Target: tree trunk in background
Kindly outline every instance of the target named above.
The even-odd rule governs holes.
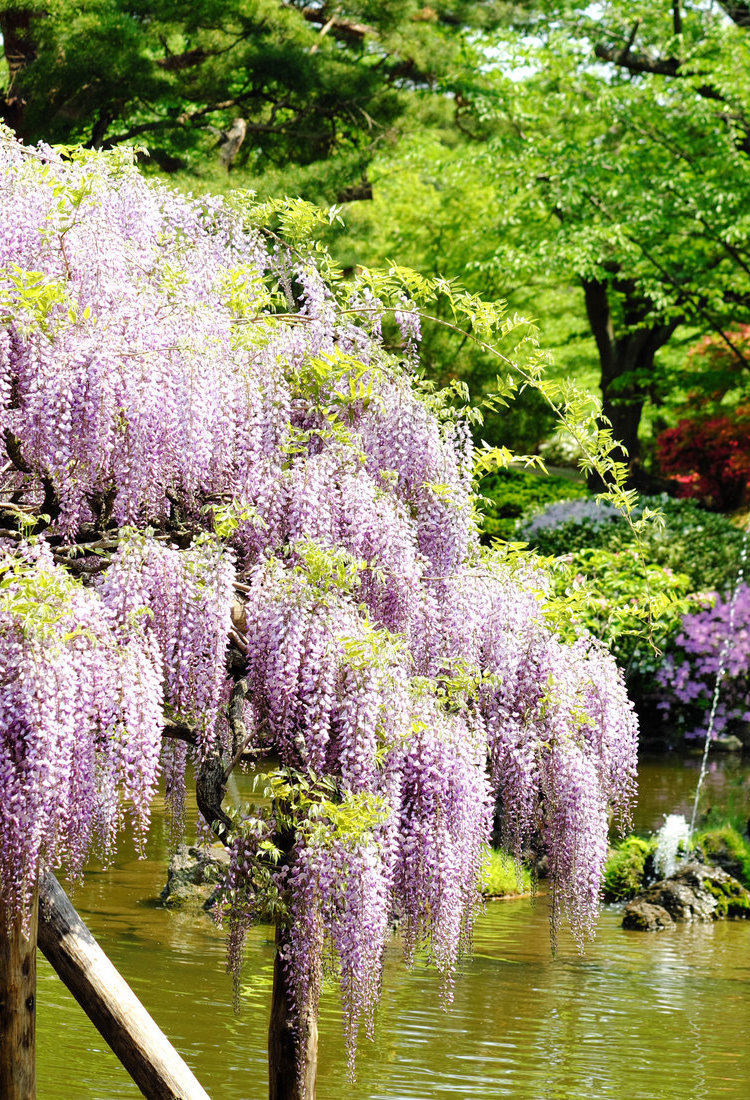
[[[608,294],[608,283],[591,280],[583,283],[588,318],[599,354],[603,415],[610,421],[614,438],[622,444],[628,456],[616,451],[614,457],[625,461],[637,482],[641,450],[638,432],[644,405],[647,399],[656,352],[669,340],[677,325],[677,321],[666,324],[646,324],[643,317],[649,315],[642,302],[629,308],[625,284],[617,290],[625,296],[624,335],[616,336]]]
[[[0,100],[0,119],[13,129],[20,138],[25,139],[24,124],[26,101],[20,86],[20,78],[23,71],[36,57],[36,50],[32,35],[33,20],[41,14],[39,8],[18,9],[5,7],[0,12],[0,32],[9,73],[8,87],[4,98]]]
[[[269,1067],[269,1100],[315,1100],[316,1090],[318,1035],[316,1019],[311,1016],[301,1024],[305,1031],[306,1063],[303,1079],[299,1082],[297,1070],[297,1037],[293,1024],[290,992],[282,957],[285,944],[283,929],[277,925],[272,999],[268,1043]]]
[[[35,1060],[37,901],[35,893],[28,916],[28,928],[24,931],[21,915],[10,915],[0,903],[0,1097],[4,1100],[36,1100]]]

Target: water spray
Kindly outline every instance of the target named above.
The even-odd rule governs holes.
[[[709,750],[713,734],[722,681],[726,673],[726,662],[734,631],[735,610],[738,594],[744,578],[748,547],[748,523],[746,521],[737,575],[730,603],[728,629],[720,650],[718,666],[715,680],[700,769],[689,828],[689,839],[694,832],[701,789],[706,775]]]

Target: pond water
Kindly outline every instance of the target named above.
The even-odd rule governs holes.
[[[324,992],[320,1031],[319,1100],[431,1100],[512,1097],[516,1100],[620,1100],[624,1097],[675,1100],[723,1097],[747,1100],[750,1064],[750,922],[720,922],[651,935],[622,931],[617,907],[602,910],[596,940],[581,957],[567,935],[561,935],[556,958],[550,955],[546,899],[491,902],[476,926],[475,953],[456,980],[454,1002],[447,1013],[441,1006],[438,978],[424,964],[405,972],[395,940],[387,958],[375,1042],[361,1041],[355,1086],[348,1081],[335,990]],[[156,900],[165,879],[166,837],[158,824],[143,862],[124,849],[116,865],[105,871],[93,869],[72,899],[101,944],[215,1100],[264,1100],[266,1089],[265,1043],[273,959],[271,928],[256,927],[248,944],[242,1014],[233,1015],[230,980],[224,970],[224,939],[210,920],[160,909]],[[115,1100],[141,1095],[44,959],[40,957],[38,993],[38,1100]],[[675,758],[643,761],[636,828],[657,829],[666,813],[690,810],[699,761]],[[714,763],[707,780],[705,805],[729,804],[747,814],[749,765],[726,757]]]

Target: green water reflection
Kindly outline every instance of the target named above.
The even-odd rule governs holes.
[[[444,1012],[435,975],[422,965],[407,973],[399,963],[397,941],[388,954],[375,1042],[362,1041],[356,1086],[349,1084],[334,990],[323,995],[319,1100],[356,1100],[471,1100],[506,1096],[521,1100],[624,1099],[747,1098],[750,1069],[750,923],[722,923],[649,936],[621,931],[617,910],[603,910],[595,943],[582,958],[564,935],[555,960],[550,956],[546,904],[543,900],[490,903],[476,930],[474,956],[456,980],[453,1006]],[[104,948],[189,1063],[214,1100],[263,1100],[265,1093],[265,1040],[273,951],[268,928],[255,928],[248,945],[243,1012],[238,1018],[232,1013],[230,981],[224,971],[224,940],[209,920],[166,911],[155,903],[164,880],[166,840],[157,827],[144,862],[126,852],[112,869],[90,873],[73,899]],[[141,1095],[44,960],[40,960],[38,999],[38,1095],[41,1100],[114,1100]],[[741,790],[729,764],[712,774],[717,790]],[[680,790],[680,774],[664,775],[664,767],[647,779]],[[643,792],[639,814],[659,816],[674,806],[655,807]]]

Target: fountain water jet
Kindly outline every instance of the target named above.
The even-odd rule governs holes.
[[[655,868],[659,876],[665,879],[671,877],[676,871],[688,854],[691,831],[683,814],[666,814],[664,823],[657,833],[657,845],[654,855]]]
[[[718,667],[714,686],[701,763],[695,794],[689,829],[689,837],[694,832],[701,789],[706,775],[709,750],[713,734],[722,681],[726,672],[726,663],[734,631],[735,610],[738,594],[744,578],[748,547],[748,534],[750,523],[746,521],[738,571],[730,604],[728,629],[720,651]]]

